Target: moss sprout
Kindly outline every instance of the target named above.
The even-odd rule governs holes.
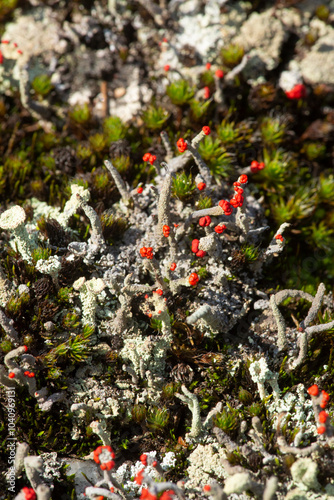
[[[217,183],[220,183],[222,178],[226,178],[231,174],[232,170],[232,160],[231,156],[221,144],[220,139],[213,139],[212,136],[206,136],[199,146],[198,150],[204,161],[208,164],[209,168]]]
[[[172,195],[184,202],[190,201],[193,196],[195,188],[195,184],[193,182],[191,173],[188,175],[184,172],[176,174],[176,178],[173,178],[172,187]]]
[[[73,109],[69,111],[69,116],[72,121],[76,124],[81,125],[88,125],[91,119],[91,111],[89,105],[85,103],[85,104],[81,105],[77,105],[73,107]]]
[[[241,61],[244,55],[244,51],[243,47],[237,44],[230,44],[222,48],[220,53],[224,66],[228,67],[229,68],[233,68],[238,65]]]
[[[110,116],[105,119],[103,123],[103,131],[106,139],[108,143],[117,141],[124,138],[127,132],[127,127],[122,121],[119,117],[114,116]]]
[[[31,84],[31,86],[35,93],[40,97],[45,97],[52,91],[53,87],[53,85],[50,78],[47,74],[40,74],[42,75],[37,75],[33,80]]]
[[[286,125],[281,118],[277,117],[265,117],[262,121],[260,126],[260,130],[262,138],[264,142],[268,146],[273,146],[271,147],[277,146],[282,143],[285,135],[287,126]]]
[[[234,436],[238,428],[240,415],[238,410],[231,408],[228,404],[228,407],[221,412],[216,415],[213,420],[215,426],[219,427],[221,429],[230,436]]]
[[[151,105],[143,112],[142,117],[144,123],[146,127],[150,130],[161,130],[165,124],[169,117],[169,112],[160,106],[157,107],[153,105]]]
[[[172,103],[178,106],[183,106],[189,103],[189,101],[193,98],[194,94],[194,90],[186,80],[179,80],[172,83],[167,87],[166,92]]]
[[[154,432],[161,433],[168,424],[169,420],[169,413],[167,409],[165,408],[160,409],[158,408],[154,408],[150,410],[149,411],[147,415],[147,424],[150,429]]]

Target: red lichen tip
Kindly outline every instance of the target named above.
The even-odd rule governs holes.
[[[319,393],[319,389],[317,385],[315,384],[311,386],[310,386],[307,391],[309,395],[313,396],[317,396]]]
[[[180,138],[177,142],[177,147],[180,153],[182,153],[187,150],[187,146],[188,147],[186,142],[185,142],[183,138]]]
[[[209,485],[204,485],[203,490],[207,492],[211,491],[211,486]]]
[[[191,250],[193,253],[197,253],[198,252],[199,240],[197,239],[193,239],[195,240],[192,240]]]
[[[173,271],[176,269],[177,265],[176,263],[172,263],[170,266],[170,270]]]
[[[151,154],[149,153],[145,153],[142,158],[144,162],[145,161],[149,161],[149,160],[151,156]]]
[[[211,220],[210,216],[204,216],[199,219],[199,225],[202,227],[206,227],[210,225],[211,224]]]
[[[214,230],[217,234],[221,234],[225,231],[226,227],[226,225],[223,224],[215,226]]]
[[[143,481],[144,477],[143,479],[144,469],[141,469],[136,475],[134,481],[136,483],[139,485],[141,485]]]
[[[137,193],[140,194],[143,192],[143,187],[138,187],[137,189]]]
[[[26,353],[28,350],[28,348],[25,344],[23,347]]]
[[[252,173],[257,173],[259,170],[259,162],[255,160],[254,159],[251,163],[250,168]]]
[[[206,184],[205,182],[201,182],[197,184],[197,188],[201,191],[205,189],[206,188]]]
[[[164,67],[164,71],[168,72],[170,69],[170,65],[168,64],[167,63]]]
[[[217,69],[215,72],[216,77],[220,79],[222,79],[224,77],[224,73],[221,69]]]
[[[196,286],[199,281],[199,277],[198,277],[197,273],[191,273],[188,279],[190,285],[195,286]]]
[[[149,162],[152,166],[153,165],[157,158],[155,155],[150,155]]]
[[[326,427],[322,425],[317,428],[317,433],[321,435],[325,433],[326,431]]]
[[[23,493],[24,497],[22,497],[26,500],[36,500],[36,495],[33,489],[32,488],[24,487],[23,489],[22,487],[21,493]]]
[[[319,423],[323,423],[322,424],[326,422],[329,416],[327,412],[323,410],[319,413],[318,418]]]
[[[218,204],[222,209],[223,210],[225,215],[231,215],[233,211],[233,207],[232,209],[231,203],[225,200],[220,200]]]
[[[198,252],[196,254],[197,257],[202,258],[206,255],[206,252],[202,250],[198,250]]]
[[[210,97],[210,88],[207,86],[206,85],[203,89],[203,95],[204,99],[209,99]]]
[[[206,70],[210,70],[211,66],[211,63],[209,62],[207,62],[205,66],[206,68]]]
[[[8,375],[9,378],[11,379],[15,378],[15,373],[13,372],[9,372]]]
[[[151,247],[143,247],[141,248],[140,249],[140,253],[143,258],[145,257],[149,259],[153,259],[153,248]]]
[[[157,500],[158,497],[154,494],[151,493],[147,488],[143,488],[141,493],[140,500]]]
[[[243,174],[238,178],[238,182],[240,182],[242,184],[246,184],[248,181],[248,176],[244,174]]]
[[[203,125],[202,130],[205,135],[210,135],[211,131],[209,126],[204,126]]]
[[[163,227],[163,234],[165,237],[169,237],[170,233],[170,226],[166,225],[165,225]]]
[[[285,96],[286,95],[288,99],[294,100],[298,100],[305,97],[306,95],[306,88],[304,84],[297,84],[290,90],[285,92]]]

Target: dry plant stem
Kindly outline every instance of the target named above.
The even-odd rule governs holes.
[[[37,500],[47,500],[51,499],[51,491],[49,487],[45,484],[41,484],[37,487],[36,492],[37,496]]]
[[[15,459],[15,476],[18,477],[20,476],[24,468],[24,460],[26,456],[27,458],[29,451],[29,445],[26,443],[18,443],[17,445]]]
[[[249,61],[249,57],[248,55],[244,55],[240,63],[228,73],[227,73],[225,77],[225,81],[229,82],[233,80],[244,68],[246,66],[248,59]]]
[[[10,320],[0,308],[0,324],[3,329],[13,343],[18,343],[18,334],[15,329],[11,324]]]
[[[302,456],[307,456],[316,451],[321,447],[318,442],[313,443],[309,446],[304,448],[300,448],[288,445],[281,431],[281,423],[287,412],[283,412],[278,415],[277,430],[278,435],[277,440],[277,444],[281,453],[286,454],[290,454]]]
[[[112,176],[116,186],[121,195],[123,203],[128,207],[130,207],[133,203],[133,199],[132,199],[124,182],[116,168],[115,168],[109,160],[105,160],[104,163],[107,168]]]
[[[11,389],[16,387],[16,384],[14,380],[9,378],[5,369],[1,364],[0,367],[0,384],[7,388],[7,389]]]
[[[160,270],[159,264],[156,258],[154,256],[153,259],[150,259],[145,262],[145,264],[151,273],[154,275],[156,282],[163,291],[167,290],[168,288],[162,277]]]
[[[278,486],[278,480],[276,476],[271,476],[266,482],[265,489],[263,493],[263,499],[261,500],[272,500],[275,498],[275,494],[277,490]]]
[[[162,162],[161,164],[166,170],[166,174],[160,193],[158,201],[158,222],[156,226],[156,237],[160,247],[163,243],[165,238],[163,234],[163,226],[166,225],[170,226],[170,201],[171,193],[172,177],[169,171],[167,163]]]
[[[10,299],[13,294],[15,290],[14,286],[7,277],[0,263],[0,305],[1,307],[5,307],[5,306]],[[0,316],[0,323],[2,327],[2,320]]]
[[[43,462],[41,458],[37,456],[29,456],[24,458],[24,465],[26,473],[26,474],[33,489],[36,490],[39,485],[42,484],[42,480],[40,476],[42,472],[43,466]]]
[[[185,403],[187,404],[192,414],[192,421],[191,430],[188,436],[196,438],[202,433],[203,429],[201,421],[200,412],[200,406],[197,397],[188,390],[185,385],[182,385],[181,388],[184,395],[178,393],[174,394]]]
[[[100,88],[103,99],[102,102],[102,108],[103,118],[106,118],[109,114],[109,108],[108,89],[108,82],[104,80],[102,80],[101,83]]]
[[[91,224],[92,231],[91,238],[92,243],[101,246],[105,244],[102,228],[101,222],[99,217],[95,210],[87,204],[83,198],[78,194],[76,196],[78,200],[79,205],[82,209],[89,220]]]
[[[212,177],[210,171],[208,167],[198,152],[192,144],[187,141],[186,141],[188,148],[189,151],[193,157],[198,167],[200,175],[204,180],[204,181],[207,185],[207,187],[210,187],[212,181]]]
[[[246,201],[244,201],[244,203],[242,207],[238,207],[237,209],[236,216],[236,224],[240,230],[241,230],[242,234],[240,237],[240,242],[243,243],[245,242],[249,233],[249,222],[248,218],[246,214]]]
[[[191,220],[209,215],[210,216],[223,216],[224,212],[222,208],[218,205],[217,206],[200,210],[198,211],[193,212],[190,217],[190,223],[191,221]]]
[[[166,159],[167,163],[173,158],[174,154],[172,146],[167,133],[166,131],[162,131],[160,134],[162,141],[164,148],[165,146],[166,154]]]
[[[308,327],[311,322],[313,322],[317,315],[321,306],[326,289],[324,284],[320,283],[316,294],[314,298],[311,306],[305,319],[305,320],[301,321],[300,325],[299,325],[303,330],[307,327]]]
[[[137,0],[145,9],[152,17],[157,25],[162,28],[165,28],[166,20],[168,17],[167,12],[166,12],[161,8],[150,0]]]
[[[97,487],[90,487],[92,486],[85,488],[85,493],[86,497],[93,499],[97,498],[98,494],[99,495],[112,500],[120,500],[120,496],[107,490],[108,489]]]
[[[277,325],[278,329],[278,346],[281,350],[285,348],[287,344],[286,333],[286,327],[284,319],[278,307],[278,305],[288,297],[298,298],[302,298],[311,302],[313,301],[314,297],[311,295],[303,291],[287,289],[288,290],[283,290],[270,297],[270,305],[272,309]]]

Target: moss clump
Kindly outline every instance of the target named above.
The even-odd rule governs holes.
[[[230,44],[225,47],[222,48],[220,54],[224,65],[229,68],[233,68],[238,65],[241,61],[244,55],[244,48],[237,44]]]
[[[103,123],[103,131],[106,139],[108,143],[117,141],[124,138],[127,132],[127,128],[120,118],[115,116],[112,116],[105,119]]]
[[[88,125],[91,119],[91,111],[89,105],[86,103],[82,105],[77,105],[73,107],[73,109],[69,111],[69,116],[72,122],[79,125]]]
[[[186,80],[179,80],[172,83],[167,87],[166,92],[172,103],[178,106],[183,106],[189,103],[189,101],[193,98],[194,94],[194,90]]]
[[[195,186],[192,180],[192,174],[187,175],[185,172],[183,172],[179,174],[178,173],[174,179],[173,177],[172,188],[172,195],[184,202],[187,202],[191,200],[194,194]]]
[[[42,98],[47,96],[52,90],[53,89],[53,85],[50,78],[47,74],[40,74],[42,75],[37,75],[33,80],[31,84],[31,86],[37,96],[42,97]]]
[[[214,425],[218,427],[224,431],[224,432],[230,436],[234,436],[238,428],[239,422],[239,412],[228,405],[228,408],[217,414],[213,419]]]
[[[163,108],[159,106],[158,107],[151,105],[153,106],[149,106],[147,110],[143,112],[142,117],[144,123],[146,127],[150,130],[161,130],[164,126],[169,117],[169,113]]]

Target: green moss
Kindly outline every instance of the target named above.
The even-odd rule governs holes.
[[[131,160],[129,156],[122,155],[118,157],[115,157],[112,162],[114,167],[121,173],[123,173],[128,172],[131,165]]]
[[[161,130],[164,126],[169,117],[168,111],[161,107],[157,107],[153,105],[150,105],[147,110],[143,112],[142,117],[144,123],[146,127],[150,130]]]
[[[212,206],[212,200],[210,197],[201,195],[197,202],[197,209],[200,210],[213,207]]]
[[[9,315],[11,317],[15,317],[27,307],[30,301],[30,298],[29,293],[23,293],[22,295],[16,296],[10,298],[6,305],[6,311]]]
[[[166,93],[174,105],[182,106],[189,103],[189,101],[193,98],[194,94],[194,90],[186,80],[179,80],[174,82],[167,86]]]
[[[276,202],[271,205],[271,214],[272,216],[278,224],[305,219],[311,215],[315,207],[315,193],[313,189],[303,186],[298,189],[288,199],[280,198],[276,198]]]
[[[118,241],[130,226],[128,221],[124,218],[115,216],[110,213],[106,212],[101,215],[101,220],[103,235],[106,241],[110,244],[112,244],[114,240]]]
[[[196,121],[194,122],[206,121],[206,119],[211,102],[209,100],[202,102],[204,101],[198,101],[194,99],[190,101],[190,119]]]
[[[319,159],[319,160],[323,158],[324,157],[326,152],[326,145],[318,142],[310,142],[305,144],[304,143],[302,151],[306,156],[308,160],[313,161]]]
[[[221,50],[221,57],[224,65],[228,67],[228,68],[232,68],[238,65],[241,61],[244,55],[244,48],[237,44],[230,44],[225,47],[225,45]]]
[[[15,9],[18,3],[18,0],[1,0],[0,5],[0,21],[1,21]]]
[[[167,409],[165,408],[160,409],[158,408],[153,408],[148,412],[147,419],[147,424],[150,429],[154,432],[162,432],[167,425],[168,425],[169,419],[169,413]]]
[[[282,143],[283,140],[286,133],[286,125],[282,119],[277,117],[265,117],[262,121],[260,126],[260,130],[263,141],[267,146],[277,146]]]
[[[110,116],[105,119],[103,123],[103,131],[105,136],[108,143],[116,141],[122,139],[126,136],[127,130],[126,126],[119,117],[115,116]]]
[[[228,177],[232,171],[232,157],[220,143],[219,139],[213,139],[212,136],[206,136],[200,144],[198,150],[203,159],[207,163],[209,168],[217,183],[220,183],[222,178]]]
[[[184,172],[180,173],[177,173],[172,182],[172,192],[173,196],[179,199],[184,202],[190,201],[194,193],[195,186],[192,180],[192,175],[190,174],[188,175]]]
[[[237,430],[239,425],[239,420],[240,412],[234,409],[228,405],[228,408],[219,413],[214,417],[213,421],[214,425],[221,429],[230,436],[233,436]]]
[[[94,152],[101,153],[107,149],[108,143],[107,139],[103,134],[97,133],[98,134],[91,135],[89,138],[89,143],[91,148]]]
[[[224,145],[225,146],[233,144],[242,139],[242,135],[238,127],[236,127],[235,122],[229,122],[225,118],[217,128],[217,133],[218,137]]]
[[[327,22],[329,18],[330,14],[330,9],[324,4],[320,5],[315,9],[315,15],[321,20],[325,22]]]
[[[69,111],[69,116],[72,121],[76,124],[81,125],[88,125],[91,119],[91,113],[89,105],[86,103],[82,105],[77,105],[73,107],[73,109]]]
[[[53,87],[53,85],[50,78],[47,74],[40,74],[42,75],[37,75],[33,80],[31,84],[31,86],[35,93],[40,97],[45,97],[52,91]]]
[[[2,340],[0,344],[0,348],[3,353],[6,354],[12,350],[14,348],[12,342],[9,340]]]

